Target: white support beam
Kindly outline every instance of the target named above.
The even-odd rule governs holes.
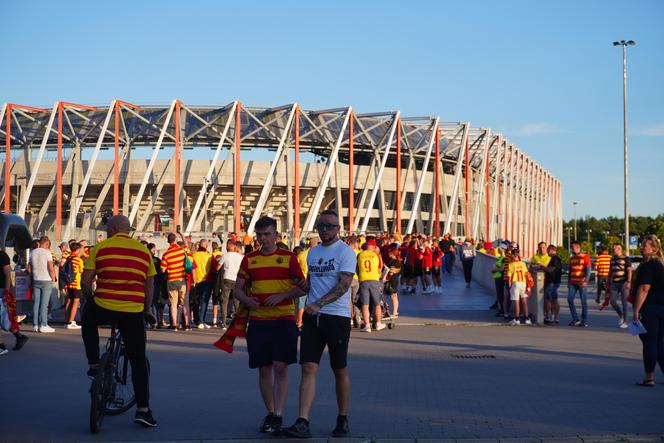
[[[493,141],[491,140],[490,130],[486,129],[483,136],[482,162],[481,162],[478,188],[476,193],[473,224],[472,229],[472,237],[476,240],[478,239],[480,216],[484,211],[482,205],[483,199],[486,200],[487,196],[485,195],[486,191],[485,183],[486,175],[486,168],[489,161],[489,151]],[[487,242],[489,239],[485,239]]]
[[[258,220],[259,219],[267,201],[270,191],[271,191],[276,169],[279,164],[282,157],[286,141],[289,135],[297,106],[297,104],[293,104],[291,108],[287,122],[282,134],[274,157],[267,175],[258,200],[254,209],[254,212],[247,231],[248,236],[252,236],[254,231],[255,225]]]
[[[439,123],[439,117],[435,117],[429,130],[431,133],[428,146],[422,167],[413,205],[413,210],[409,222],[407,226],[406,233],[412,233],[415,221],[415,213],[420,210],[420,201],[425,179],[428,171],[428,167],[436,135],[436,129]],[[421,215],[420,217],[420,224],[421,222]]]
[[[82,186],[73,197],[73,203],[67,224],[62,238],[69,238],[71,230],[75,227],[76,218],[84,197],[86,191],[91,179],[95,164],[99,154],[109,123],[114,111],[116,100],[113,100],[108,110],[93,152],[91,157],[88,163],[88,167],[85,174]],[[79,146],[79,159],[80,157],[80,151],[82,150]]]
[[[352,111],[352,107],[347,107],[344,120],[335,144],[330,154],[322,180],[316,192],[311,208],[304,226],[304,230],[310,232],[313,230],[314,224],[329,182],[334,164],[338,156],[339,149],[344,137],[350,116]]]
[[[166,117],[160,133],[157,143],[153,149],[152,155],[145,172],[144,176],[133,204],[131,212],[129,216],[130,222],[133,224],[136,218],[142,199],[146,187],[152,175],[153,170],[165,136],[167,132],[168,128],[177,100],[173,100]]]
[[[455,173],[452,193],[450,201],[450,208],[446,222],[444,232],[446,233],[450,232],[451,224],[458,208],[458,199],[463,166],[465,155],[465,145],[468,139],[469,127],[469,123],[463,123],[463,130],[459,150],[457,157],[457,163]],[[456,229],[452,236],[456,236]],[[457,225],[456,220],[455,222],[455,228]]]
[[[383,157],[382,157],[378,174],[375,178],[375,185],[372,190],[371,194],[361,229],[359,230],[362,232],[366,232],[373,207],[382,178],[389,155],[394,136],[400,116],[400,111],[396,111],[387,142],[384,149]]]
[[[230,111],[227,116],[227,120],[214,153],[213,158],[209,167],[202,186],[186,227],[185,232],[190,232],[197,221],[200,208],[207,193],[207,188],[212,184],[212,176],[218,161],[232,121],[234,120],[236,109],[238,105],[238,101],[234,101]]]
[[[45,153],[50,131],[57,113],[58,102],[57,101],[51,112],[41,143],[35,163],[29,175],[30,177],[26,188],[24,192],[19,206],[18,215],[24,219],[26,209],[34,184],[36,180],[43,157]]]

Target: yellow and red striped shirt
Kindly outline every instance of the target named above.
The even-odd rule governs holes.
[[[608,277],[610,269],[611,261],[611,256],[608,254],[601,254],[596,257],[596,262],[595,262],[597,274],[598,277]]]
[[[580,253],[571,257],[569,263],[569,284],[577,285],[586,284],[586,269],[590,267],[591,263],[590,259],[588,255],[584,253]]]
[[[250,319],[257,320],[271,320],[294,319],[294,305],[292,299],[284,300],[276,306],[266,306],[262,305],[265,299],[271,295],[289,291],[296,286],[294,279],[305,279],[295,254],[289,251],[278,248],[275,252],[266,256],[257,251],[252,252],[244,256],[237,276],[247,281],[247,295],[256,299],[262,304],[258,309],[250,311]]]
[[[79,290],[81,289],[81,276],[83,272],[84,267],[84,263],[82,259],[77,256],[73,256],[75,257],[71,257],[71,260],[74,272],[74,280],[70,283],[66,285],[66,289]]]
[[[60,260],[59,265],[62,266],[63,266],[66,260],[70,256],[71,252],[69,249],[65,249],[67,250],[62,251],[61,259]]]
[[[184,280],[186,277],[184,267],[184,263],[185,253],[182,247],[176,244],[172,244],[167,251],[163,254],[161,264],[161,269],[167,272],[168,276],[166,280],[171,281]]]
[[[91,250],[90,255],[84,266],[84,270],[95,270],[97,277],[97,286],[94,297],[95,303],[103,308],[115,311],[136,313],[144,311],[145,291],[145,283],[147,278],[156,274],[154,263],[147,248],[138,241],[133,239],[127,233],[119,233],[98,244]]]

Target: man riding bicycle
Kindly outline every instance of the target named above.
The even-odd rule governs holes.
[[[131,227],[129,219],[121,214],[110,218],[107,223],[108,238],[94,247],[84,267],[81,284],[86,302],[82,314],[82,334],[89,366],[88,376],[92,377],[96,375],[99,359],[99,324],[116,324],[123,338],[127,355],[132,367],[132,380],[137,403],[137,409],[134,421],[146,427],[158,426],[149,407],[148,369],[146,355],[145,314],[149,313],[153,296],[153,279],[156,271],[148,249],[138,241],[131,238],[129,234]],[[93,292],[93,282],[97,276],[96,288]]]

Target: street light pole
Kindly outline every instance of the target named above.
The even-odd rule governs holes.
[[[628,159],[627,124],[627,66],[626,62],[627,58],[627,46],[635,45],[635,41],[631,40],[623,40],[613,42],[613,46],[622,46],[623,52],[623,102],[624,150],[624,218],[625,244],[629,255],[630,249],[629,221],[628,178]]]
[[[574,240],[576,241],[578,240],[577,235],[577,221],[576,210],[578,202],[574,201],[573,204],[574,211],[573,215],[574,219]]]

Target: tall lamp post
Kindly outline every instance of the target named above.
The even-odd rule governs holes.
[[[576,201],[573,202],[573,206],[574,212],[573,210],[574,224],[574,240],[576,241],[578,240],[577,235],[577,220],[576,211],[578,202]]]
[[[628,193],[628,159],[627,126],[627,63],[627,47],[635,44],[634,40],[623,40],[613,42],[613,46],[621,46],[623,51],[623,102],[624,150],[624,219],[625,243],[629,254],[630,249],[629,220]]]

